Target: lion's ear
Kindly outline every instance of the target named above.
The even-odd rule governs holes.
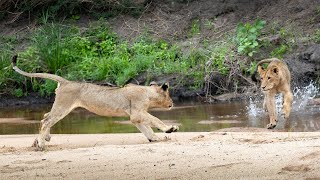
[[[167,91],[169,87],[169,83],[167,82],[165,83],[160,87],[165,91]]]
[[[258,72],[260,75],[264,73],[265,71],[262,66],[259,65],[258,68]]]
[[[275,67],[274,69],[273,67],[273,71],[275,74],[279,74],[277,73],[279,72],[277,67]]]

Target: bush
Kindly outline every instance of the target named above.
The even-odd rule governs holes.
[[[272,51],[270,55],[272,56],[270,57],[276,57],[280,59],[282,59],[284,54],[288,51],[289,47],[289,46],[285,44],[281,44],[280,47],[276,48]]]
[[[266,23],[265,21],[258,19],[251,25],[250,23],[244,23],[246,24],[240,23],[238,24],[236,32],[236,40],[238,47],[238,53],[250,56],[251,58],[255,52],[256,53],[259,48],[259,45],[258,38],[261,34],[261,31],[264,27]]]
[[[197,56],[181,57],[181,50],[175,46],[171,45],[164,41],[157,41],[142,37],[130,45],[127,41],[123,41],[118,38],[116,34],[111,31],[106,24],[100,23],[97,25],[91,26],[88,30],[82,33],[76,28],[69,27],[56,24],[46,24],[39,28],[31,37],[31,46],[19,53],[19,59],[18,64],[24,71],[33,72],[44,72],[56,74],[71,80],[90,81],[105,81],[121,86],[141,73],[146,72],[156,75],[162,73],[183,73],[188,74],[189,67],[195,67],[196,71],[198,67]],[[56,83],[48,80],[27,78],[12,72],[9,59],[12,53],[8,51],[7,56],[2,55],[6,62],[2,64],[9,73],[3,73],[3,78],[1,83],[5,83],[5,79],[12,73],[15,75],[11,82],[6,84],[11,84],[13,88],[20,87],[25,91],[39,91],[41,96],[49,96],[55,91]]]

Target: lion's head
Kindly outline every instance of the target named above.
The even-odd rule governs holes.
[[[279,70],[277,66],[268,66],[266,70],[264,70],[262,66],[259,65],[258,68],[258,72],[260,76],[261,82],[261,88],[263,91],[267,91],[276,88],[280,83],[281,79],[279,75]]]
[[[158,107],[166,108],[171,109],[169,108],[173,107],[173,102],[169,94],[169,83],[164,83],[163,85],[159,86],[154,82],[151,82],[150,85],[151,86],[155,89],[156,93],[153,97],[152,99],[153,103],[153,106]]]

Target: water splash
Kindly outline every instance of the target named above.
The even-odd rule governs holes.
[[[249,104],[247,106],[247,111],[250,116],[254,116],[255,117],[262,113],[264,111],[262,107],[257,103],[259,103],[256,98],[254,101],[252,97],[250,97],[249,100]]]
[[[319,90],[319,89],[315,84],[314,82],[310,82],[310,84],[306,86],[301,88],[297,87],[293,88],[293,95],[294,97],[293,102],[292,109],[294,112],[304,110],[306,109],[309,100],[314,98],[319,95],[320,95]],[[249,98],[249,103],[246,107],[249,116],[253,116],[255,117],[259,115],[263,112],[265,112],[262,106],[263,102],[263,96],[260,97],[262,98],[254,98],[254,101],[252,97]],[[283,97],[282,94],[278,94],[275,99],[276,103],[276,108],[278,113],[278,115],[282,108]]]
[[[319,96],[319,88],[312,82],[310,82],[310,83],[308,86],[300,88],[297,88],[297,87],[293,89],[294,100],[293,103],[293,108],[296,112],[297,111],[304,109],[307,105],[309,100],[315,98],[318,94]]]

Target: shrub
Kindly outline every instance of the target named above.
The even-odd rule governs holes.
[[[288,51],[289,47],[289,46],[285,44],[281,44],[280,47],[276,48],[270,53],[271,57],[276,57],[280,59],[282,59],[284,54]]]
[[[265,21],[258,19],[252,24],[248,23],[242,24],[244,23],[239,23],[237,27],[236,34],[236,40],[238,47],[238,52],[241,54],[247,55],[251,57],[252,57],[254,53],[256,53],[259,47],[258,37],[261,35],[261,31],[264,27],[266,23]]]

